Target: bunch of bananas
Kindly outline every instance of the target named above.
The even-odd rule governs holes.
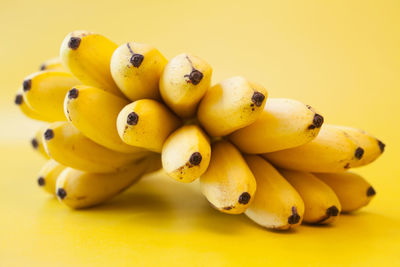
[[[270,229],[289,229],[302,223],[325,224],[334,221],[341,212],[350,212],[365,206],[375,194],[373,187],[359,175],[347,170],[371,163],[383,153],[385,145],[370,134],[355,128],[324,124],[324,118],[310,106],[291,99],[269,98],[266,88],[239,76],[230,78],[211,86],[212,68],[205,60],[185,52],[168,61],[156,48],[146,44],[131,42],[119,46],[102,35],[84,31],[76,31],[67,35],[61,46],[59,58],[46,61],[38,71],[26,77],[14,101],[27,117],[51,123],[37,132],[32,144],[48,161],[39,173],[38,184],[69,207],[84,208],[99,204],[122,192],[145,174],[162,168],[171,178],[187,184],[199,178],[202,193],[217,210],[230,214],[245,214],[256,223]]]

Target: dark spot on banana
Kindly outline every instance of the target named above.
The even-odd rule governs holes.
[[[38,147],[38,142],[36,138],[34,138],[31,140],[31,144],[34,149],[37,149]]]
[[[230,206],[226,206],[228,207],[224,207],[221,209],[226,210],[230,210],[234,207]]]
[[[189,75],[189,79],[192,84],[195,85],[199,84],[201,81],[203,77],[203,76],[202,72],[199,71],[195,69],[193,69]]]
[[[39,186],[44,186],[45,185],[45,181],[44,177],[40,176],[42,177],[39,177],[37,181]]]
[[[349,169],[350,167],[350,163],[347,163],[344,167],[344,169]]]
[[[372,196],[376,195],[376,192],[372,186],[370,186],[367,190],[367,195],[368,197],[372,197]]]
[[[31,85],[32,85],[31,79],[26,79],[28,80],[24,80],[23,83],[23,91],[25,92],[31,89]]]
[[[39,67],[39,71],[40,69],[41,71],[46,70],[46,66],[47,65],[43,64]]]
[[[144,59],[144,56],[140,54],[133,54],[130,59],[131,64],[135,67],[138,68],[140,66]]]
[[[310,105],[306,105],[307,108],[311,110],[312,110],[312,107]]]
[[[60,199],[64,199],[67,195],[67,193],[63,188],[59,188],[57,191],[57,195]]]
[[[51,140],[54,136],[54,131],[52,129],[48,129],[44,132],[44,136],[45,140]]]
[[[202,155],[198,152],[194,152],[190,157],[189,162],[191,165],[195,165],[196,166],[200,164],[202,160]]]
[[[16,105],[21,105],[23,102],[23,96],[21,94],[17,94],[14,101]]]
[[[380,148],[381,153],[383,153],[386,145],[381,141],[379,140],[377,140],[379,148]]]
[[[239,203],[244,205],[248,204],[251,198],[251,195],[247,192],[243,192],[245,193],[242,193],[239,197],[238,201]]]
[[[291,224],[297,224],[300,220],[301,217],[298,215],[296,207],[293,206],[292,209],[292,216],[291,214],[288,218],[288,223]]]
[[[71,37],[68,43],[68,47],[72,49],[72,50],[76,50],[80,45],[81,41],[81,38],[77,37]]]
[[[262,93],[258,92],[254,92],[253,97],[252,95],[251,101],[258,107],[260,107],[262,104],[265,98],[265,97]]]
[[[315,114],[313,120],[312,124],[308,127],[308,129],[312,129],[319,128],[321,127],[324,121],[324,120],[323,116],[319,115],[320,114]]]
[[[360,147],[358,147],[355,152],[355,154],[354,154],[357,159],[361,159],[363,157],[364,153],[364,149]]]
[[[75,99],[77,98],[79,94],[79,90],[75,88],[72,88],[68,93],[68,99]]]
[[[139,118],[138,114],[134,112],[132,112],[128,114],[127,119],[127,124],[130,125],[137,125]]]
[[[339,213],[339,211],[337,207],[336,206],[333,206],[329,207],[326,211],[326,215],[329,217],[333,216],[337,216]]]

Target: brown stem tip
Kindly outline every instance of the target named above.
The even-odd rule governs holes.
[[[337,207],[336,206],[333,206],[329,207],[326,211],[326,215],[329,217],[333,216],[337,216],[339,213],[339,211]]]
[[[320,114],[315,114],[313,120],[312,124],[308,127],[308,129],[312,129],[319,128],[321,127],[324,121],[324,120],[323,116],[319,115]]]
[[[135,67],[138,68],[140,66],[144,59],[144,56],[140,54],[133,54],[130,59],[130,63]]]
[[[44,177],[39,177],[37,181],[39,186],[44,186],[45,185],[45,181]]]
[[[251,195],[247,192],[242,193],[239,197],[238,203],[239,201],[239,203],[244,205],[249,203],[250,199],[251,199]]]
[[[60,199],[64,199],[67,195],[67,193],[63,188],[59,188],[57,191],[57,195]]]
[[[265,98],[265,97],[262,93],[258,92],[254,92],[254,93],[251,100],[257,107],[260,107],[262,104]]]
[[[367,190],[367,195],[368,197],[372,197],[372,196],[376,195],[376,192],[372,186],[370,186]]]
[[[34,149],[37,149],[38,147],[38,142],[36,138],[34,138],[31,140],[31,144]]]
[[[71,37],[68,43],[68,47],[72,49],[72,50],[76,50],[80,45],[81,41],[81,38],[77,37]]]
[[[134,112],[132,112],[128,114],[127,119],[127,124],[130,125],[137,125],[139,118],[138,114]]]
[[[44,132],[44,136],[45,140],[51,140],[54,136],[54,131],[52,129],[48,129]]]
[[[193,85],[196,85],[200,83],[203,77],[203,76],[202,72],[199,71],[195,69],[193,69],[191,73],[189,75],[189,79]]]
[[[195,165],[196,166],[200,164],[202,160],[202,155],[198,152],[194,152],[190,157],[189,162],[191,165]]]
[[[24,80],[23,83],[23,91],[25,92],[31,89],[31,85],[32,85],[31,79],[26,79],[28,80]]]
[[[16,105],[21,105],[23,102],[23,96],[21,94],[17,94],[14,101]]]
[[[355,152],[355,154],[354,154],[357,159],[361,159],[363,157],[364,153],[364,149],[360,147],[358,147]]]
[[[380,149],[381,153],[383,153],[385,149],[385,145],[386,146],[382,141],[378,140],[376,141],[378,141],[378,145]]]
[[[75,99],[77,98],[79,94],[79,90],[75,88],[72,88],[68,93],[68,99]]]
[[[288,218],[288,223],[291,224],[296,224],[300,221],[301,217],[298,215],[296,207],[293,206],[292,209],[292,216],[291,214]]]

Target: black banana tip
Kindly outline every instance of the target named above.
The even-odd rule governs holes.
[[[64,199],[67,195],[67,193],[63,188],[59,188],[57,191],[57,195],[60,199]]]
[[[23,84],[23,91],[25,92],[30,90],[31,88],[32,83],[31,79],[26,79],[25,81],[24,79],[22,86]]]
[[[81,38],[77,37],[71,37],[68,43],[68,47],[73,50],[75,50],[79,47],[81,42]]]
[[[128,114],[127,119],[127,124],[130,125],[137,125],[139,118],[138,114],[134,112],[132,112]]]
[[[69,90],[68,95],[68,99],[75,99],[77,98],[79,94],[79,90],[75,88],[71,88],[73,89]]]
[[[308,127],[308,129],[312,129],[319,128],[321,127],[324,121],[324,119],[322,115],[316,113],[314,116],[312,124]]]
[[[359,147],[355,150],[355,154],[354,154],[357,159],[361,159],[363,157],[364,153],[364,149],[360,147]]]
[[[51,140],[54,136],[54,131],[52,129],[48,129],[44,132],[44,136],[45,140]]]
[[[35,138],[34,137],[31,141],[31,144],[34,149],[37,149],[39,144],[38,143],[37,139]]]
[[[44,186],[45,185],[45,181],[44,177],[40,176],[42,177],[39,177],[37,181],[39,186]]]
[[[14,103],[17,105],[21,105],[23,102],[23,96],[21,94],[17,94],[15,98]]]
[[[371,186],[367,189],[367,195],[368,197],[372,197],[372,196],[376,195],[376,193],[375,189]]]
[[[333,216],[337,216],[339,214],[339,210],[336,206],[333,206],[329,207],[326,211],[326,215],[329,217]]]
[[[385,148],[386,145],[381,141],[379,140],[377,140],[379,148],[382,154],[384,152]]]
[[[243,192],[239,197],[238,203],[239,201],[239,203],[244,205],[248,204],[251,198],[251,195],[247,192]]]
[[[200,164],[202,160],[202,156],[199,152],[195,152],[190,156],[189,163],[192,165],[196,166]]]
[[[142,63],[144,59],[144,56],[140,54],[133,54],[130,59],[130,62],[134,67],[138,68]]]
[[[292,209],[292,216],[291,214],[288,218],[288,223],[292,225],[292,224],[296,224],[299,223],[300,219],[301,219],[300,215],[298,215],[296,207],[293,206]]]
[[[262,104],[265,98],[264,94],[263,94],[259,92],[254,92],[254,93],[251,100],[252,100],[253,103],[258,107],[260,107]]]
[[[189,75],[189,79],[192,84],[195,85],[199,84],[201,81],[203,77],[203,73],[198,70],[194,69],[193,69]]]

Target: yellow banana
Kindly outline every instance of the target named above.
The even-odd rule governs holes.
[[[162,153],[162,161],[163,167],[167,174],[178,181],[185,182],[191,182],[200,177],[207,169],[210,161],[211,153],[211,149],[209,139],[198,125],[185,125],[174,132],[167,138],[163,146]]]
[[[160,99],[159,86],[160,77],[165,65],[167,64],[167,59],[155,48],[149,45],[140,43],[131,42],[122,45],[117,48],[113,54],[111,60],[111,75],[115,82],[121,90],[130,100],[135,101],[141,99],[147,98],[159,100]]]
[[[244,77],[237,76],[225,80],[209,89],[200,103],[198,110],[198,119],[207,132],[212,136],[225,136],[239,129],[247,126],[256,121],[263,111],[267,96],[267,91],[262,86],[249,82]]]
[[[312,174],[306,172],[286,170],[281,169],[279,171],[284,177],[296,190],[304,201],[305,208],[303,222],[314,224],[325,224],[333,222],[338,216],[341,210],[341,205],[338,198],[333,190],[326,184]]]
[[[364,149],[364,153],[363,158],[353,164],[352,167],[364,166],[374,161],[383,153],[385,148],[385,144],[373,136],[363,130],[351,127],[341,126],[336,126],[332,125],[331,127],[335,127],[340,130],[342,130],[349,135],[352,140]]]
[[[84,84],[102,89],[118,96],[122,97],[123,95],[112,78],[110,70],[110,65],[112,54],[119,46],[104,36],[86,31],[75,31],[68,34],[65,38],[61,46],[60,53],[61,60],[66,69],[67,69]]]
[[[349,172],[343,172],[341,173],[315,173],[316,176],[333,189],[337,196],[341,204],[342,212],[351,212],[359,209],[367,205],[371,201],[372,197],[376,195],[376,191],[374,189],[364,178],[359,175],[355,173]]]
[[[295,147],[308,143],[317,136],[319,132],[324,120],[322,116],[314,111],[311,107],[295,100],[282,98],[269,98],[265,106],[263,111],[256,121],[250,125],[236,131],[230,135],[230,139],[242,152],[247,153],[256,154],[267,153]]]
[[[122,192],[128,188],[146,173],[149,162],[155,156],[147,158],[143,158],[134,163],[127,166],[119,172],[103,174],[83,172],[72,168],[67,168],[62,172],[57,180],[56,187],[56,193],[58,198],[61,202],[74,209],[85,208],[97,205],[108,200]]]
[[[55,57],[57,58],[52,58],[45,61],[40,65],[39,70],[43,71],[46,70],[57,71],[61,71],[65,72],[65,68],[63,66],[61,61],[59,57]]]
[[[31,140],[31,144],[33,148],[41,154],[44,158],[49,159],[51,159],[45,150],[43,142],[43,138],[42,138],[45,131],[46,131],[48,127],[47,125],[40,128],[36,131],[35,135]]]
[[[65,166],[60,164],[54,160],[50,159],[44,165],[40,171],[38,176],[38,180],[37,181],[39,186],[43,188],[44,190],[53,195],[57,194],[56,193],[56,181],[61,172],[66,168]]]
[[[185,118],[191,117],[195,115],[198,104],[209,88],[211,82],[212,68],[207,62],[196,56],[184,53],[177,56],[170,60],[163,71],[160,81],[160,92],[163,99],[168,106],[178,115]]]
[[[254,155],[247,155],[245,158],[249,166],[255,177],[257,184],[257,190],[253,201],[245,213],[251,220],[264,227],[271,229],[285,230],[300,224],[303,220],[304,208],[304,203],[299,194],[270,163],[258,156]]]
[[[116,124],[118,114],[128,103],[128,101],[97,88],[85,86],[77,86],[70,90],[65,98],[64,107],[64,112],[70,122],[80,131],[95,142],[103,146],[115,151],[127,153],[135,153],[144,150],[125,144],[119,137]]]
[[[202,193],[215,208],[225,213],[234,214],[239,214],[244,212],[249,206],[253,199],[256,189],[256,182],[254,177],[247,164],[238,150],[230,143],[226,141],[218,141],[212,145],[212,153],[209,166],[205,173],[200,178],[200,182]]]
[[[265,154],[262,155],[273,164],[281,168],[311,172],[338,172],[343,171],[355,165],[358,161],[362,159],[365,150],[357,144],[343,131],[331,125],[324,124],[321,129],[317,137],[308,143],[298,147]]]
[[[118,115],[117,123],[117,127],[120,138],[127,144],[134,146],[143,148],[160,153],[164,142],[171,132],[172,132],[180,126],[180,120],[173,114],[162,104],[154,100],[148,99],[141,99],[143,100],[138,100],[124,107]]]
[[[18,106],[22,113],[29,118],[36,120],[51,122],[56,121],[54,118],[52,118],[46,114],[40,114],[34,110],[29,106],[27,104],[24,100],[23,98],[22,87],[17,93],[15,97],[14,103]]]
[[[66,120],[63,109],[63,104],[66,93],[75,85],[79,84],[79,81],[70,74],[65,72],[49,71],[42,71],[31,74],[23,80],[23,98],[27,105],[36,112],[46,118],[50,118],[55,121],[59,121]]]
[[[126,165],[149,154],[148,152],[141,152],[130,154],[113,151],[106,148],[92,141],[86,137],[69,122],[57,122],[50,125],[43,135],[44,144],[46,151],[53,159],[62,164],[79,170],[98,173],[117,172]]]

